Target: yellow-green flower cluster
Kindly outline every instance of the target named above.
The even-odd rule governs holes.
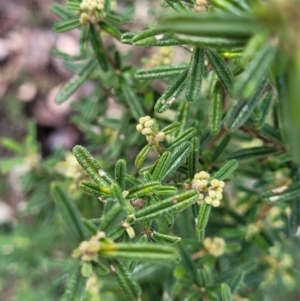
[[[290,274],[290,270],[294,267],[294,261],[290,254],[284,253],[279,246],[280,245],[276,245],[268,249],[270,254],[265,259],[268,265],[268,269],[266,271],[264,276],[264,280],[261,286],[266,286],[270,284],[270,283],[274,283],[275,278],[278,273],[281,277],[281,280],[285,286],[289,288],[293,288],[296,283],[294,277]]]
[[[204,247],[207,251],[207,252],[216,257],[218,257],[224,254],[226,244],[223,238],[220,238],[216,237],[212,239],[208,237],[203,240]]]
[[[149,137],[148,141],[149,140],[157,143],[165,140],[165,136],[164,132],[161,132],[155,133],[152,128],[154,121],[150,116],[147,116],[139,118],[139,123],[136,127],[137,131],[141,132],[144,135]]]
[[[72,256],[75,258],[81,258],[81,260],[86,261],[93,261],[97,260],[98,254],[101,248],[101,245],[100,240],[105,237],[105,233],[103,232],[98,232],[96,235],[92,236],[90,240],[88,241],[82,241],[77,249],[74,250]]]
[[[80,6],[81,11],[80,14],[80,21],[83,26],[90,24],[88,23],[96,24],[100,21],[102,21],[106,16],[105,12],[103,11],[104,9],[104,0],[83,0]]]
[[[174,52],[172,47],[170,47],[164,46],[166,47],[161,47],[159,48],[159,52],[154,54],[151,58],[150,62],[148,63],[152,66],[169,65],[170,65],[174,56]],[[163,38],[163,35],[157,35],[156,38],[158,39]]]
[[[201,12],[205,11],[207,6],[208,6],[208,4],[206,0],[196,0],[195,3],[195,10],[199,12]]]
[[[199,199],[200,201],[204,200],[207,204],[211,204],[212,206],[217,207],[220,205],[220,201],[223,197],[223,189],[225,185],[226,184],[222,181],[215,179],[213,179],[209,184],[209,180],[210,176],[207,172],[203,171],[200,172],[194,175],[194,179],[192,180],[192,184],[191,188],[199,191]]]

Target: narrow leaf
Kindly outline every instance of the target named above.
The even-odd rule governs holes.
[[[277,47],[276,47],[270,43],[266,43],[261,49],[255,56],[253,60],[247,67],[237,82],[235,88],[235,93],[234,93],[236,97],[244,98],[248,98],[253,96],[256,92],[268,70],[271,64],[275,57],[277,51]]]
[[[234,131],[245,123],[251,115],[253,111],[257,105],[260,99],[262,94],[266,88],[267,86],[267,81],[265,80],[264,79],[255,93],[252,97],[248,99],[236,100],[228,111],[225,118],[224,125],[229,131]]]
[[[92,46],[93,49],[98,62],[101,68],[104,72],[108,71],[108,62],[107,58],[102,41],[102,40],[99,33],[94,26],[91,26],[90,29],[90,39]]]
[[[220,130],[221,126],[223,97],[222,88],[221,84],[218,82],[215,87],[215,90],[213,94],[212,98],[209,102],[209,124],[208,122],[209,130],[211,135],[217,135]]]
[[[82,67],[78,72],[78,74],[73,75],[69,81],[63,86],[57,95],[55,99],[56,103],[60,104],[67,100],[84,82],[88,79],[91,74],[96,68],[94,58],[90,58]]]
[[[202,78],[204,73],[204,50],[200,48],[196,47],[195,47],[192,54],[190,64],[188,70],[187,81],[186,94],[186,98],[189,102],[193,102],[196,101],[199,96],[201,89],[202,82]]]
[[[210,180],[214,179],[223,180],[229,177],[234,171],[238,166],[237,160],[233,159],[229,161],[223,166],[214,174],[211,176]]]
[[[129,189],[129,192],[126,198],[138,198],[147,196],[156,191],[154,190],[157,189],[160,185],[161,187],[161,183],[156,181],[154,181],[152,182],[144,183],[133,187]]]
[[[188,140],[189,140],[196,135],[196,131],[195,128],[190,128],[184,131],[173,140],[168,146],[169,149],[171,149],[179,145]]]
[[[227,65],[222,58],[215,50],[209,49],[206,52],[206,53],[210,62],[214,69],[220,81],[223,85],[228,93],[230,97],[232,97],[233,87],[235,80],[233,75]]]
[[[245,160],[253,160],[262,158],[267,157],[273,154],[278,153],[278,149],[274,147],[269,147],[264,146],[260,147],[255,147],[243,149],[241,149],[232,153],[228,156],[228,159]]]
[[[155,231],[151,233],[151,237],[155,242],[170,245],[172,245],[180,241],[181,239],[180,237],[169,235],[163,234]]]
[[[57,22],[53,25],[55,31],[58,33],[66,32],[79,27],[80,26],[81,26],[80,20],[77,18],[73,19],[68,19]]]
[[[79,187],[84,191],[91,194],[95,195],[99,197],[104,195],[108,195],[110,192],[110,188],[106,187],[108,186],[104,186],[91,182],[86,182],[84,181],[80,183]]]
[[[96,183],[109,188],[109,185],[114,182],[113,181],[112,177],[109,176],[101,167],[97,160],[95,160],[88,150],[83,147],[83,146],[78,145],[73,148],[73,153],[75,156],[78,162],[87,173]]]
[[[63,218],[70,226],[77,237],[79,241],[83,241],[86,237],[85,230],[84,232],[84,227],[81,221],[80,214],[75,204],[70,198],[63,187],[63,186],[57,183],[53,183],[51,186],[51,193],[58,208]]]
[[[191,143],[186,141],[187,142],[183,142],[180,146],[176,147],[175,148],[172,152],[172,156],[170,160],[170,163],[169,168],[165,174],[163,176],[161,180],[163,182],[167,181],[167,180],[173,176],[173,175],[177,170],[184,162],[186,160],[192,149],[192,147]]]
[[[81,269],[80,265],[75,271],[70,280],[68,284],[67,289],[63,296],[60,300],[63,301],[80,301],[82,300],[88,278],[83,276],[82,277]]]
[[[187,69],[185,69],[167,89],[160,97],[157,101],[154,108],[157,113],[161,113],[165,112],[168,108],[170,108],[173,103],[180,94],[184,88],[186,84]]]
[[[171,214],[179,212],[190,206],[198,200],[198,195],[197,191],[190,190],[192,191],[187,191],[176,195],[154,204],[148,206],[138,211],[135,215],[136,219],[136,223],[138,223],[154,219],[159,218],[167,214]]]
[[[188,175],[190,180],[192,180],[194,176],[198,171],[199,161],[199,147],[200,141],[199,143],[199,138],[195,137],[191,139],[192,147],[190,154],[189,154],[187,163],[188,165]]]
[[[221,286],[221,291],[222,301],[233,301],[233,300],[230,288],[226,283],[222,283]]]
[[[90,27],[88,26],[86,27],[84,26],[81,31],[80,39],[79,44],[80,51],[81,53],[85,53],[87,48],[88,42],[89,41]]]
[[[151,148],[151,146],[150,145],[146,145],[138,154],[136,157],[135,162],[135,166],[139,168],[140,166],[141,168],[141,166],[145,160]]]
[[[133,92],[129,84],[125,78],[122,78],[121,81],[121,88],[124,95],[126,101],[129,107],[131,113],[133,117],[137,120],[139,120],[140,117],[145,116],[144,110],[143,109],[135,94]]]
[[[115,166],[115,179],[116,183],[118,183],[122,190],[125,190],[126,177],[127,167],[126,161],[122,159],[118,160]]]
[[[167,171],[171,162],[172,153],[168,151],[165,151],[160,157],[156,163],[154,169],[152,173],[153,180],[161,181],[164,175]]]
[[[115,258],[128,260],[132,259],[133,260],[150,261],[155,262],[159,260],[164,261],[174,261],[178,260],[178,254],[175,248],[171,246],[154,244],[142,243],[137,243],[133,244],[127,243],[115,243],[111,244],[106,244],[102,246],[99,252],[101,256],[109,258]]]
[[[139,69],[135,74],[135,78],[140,79],[152,79],[165,78],[178,76],[186,67],[186,65],[182,64],[181,65],[167,66],[159,66],[148,69]]]
[[[196,226],[196,236],[199,241],[203,241],[203,240],[205,236],[205,229],[208,222],[209,217],[211,209],[211,205],[207,204],[204,202],[201,206],[198,214]]]
[[[127,297],[129,301],[140,301],[141,289],[138,283],[134,277],[132,275],[126,266],[122,261],[118,260],[117,260],[113,263],[112,267],[118,281],[122,289]]]
[[[127,216],[127,212],[119,203],[115,202],[111,209],[108,212],[103,218],[100,225],[99,230],[105,232],[108,237],[112,231],[118,226],[119,226],[122,220]]]

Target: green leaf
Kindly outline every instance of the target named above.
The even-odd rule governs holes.
[[[73,75],[69,81],[63,86],[57,95],[55,99],[56,103],[60,104],[67,100],[83,83],[87,80],[95,69],[96,69],[95,62],[94,58],[90,58],[80,69],[77,74]]]
[[[70,226],[77,237],[79,241],[81,241],[85,240],[86,236],[82,222],[81,223],[80,213],[77,208],[75,204],[70,198],[68,194],[66,192],[64,187],[60,184],[56,183],[52,183],[51,188],[51,193],[54,200],[63,218]]]
[[[127,215],[127,211],[119,203],[115,202],[114,202],[113,206],[103,218],[100,225],[99,230],[105,232],[108,237],[112,231],[113,232],[117,226],[119,226],[122,220],[124,220]]]
[[[70,10],[79,11],[80,9],[80,2],[68,1],[65,3],[65,7]]]
[[[221,286],[221,291],[222,301],[233,301],[233,300],[230,288],[226,283],[222,283]]]
[[[230,135],[226,135],[222,140],[213,153],[211,158],[212,162],[215,162],[225,149],[231,139],[231,136]]]
[[[134,277],[132,275],[126,266],[122,261],[118,260],[117,260],[112,264],[113,270],[120,285],[125,294],[129,301],[140,301],[141,289],[138,283]]]
[[[97,160],[93,158],[93,157],[89,152],[89,151],[82,146],[78,145],[73,148],[73,153],[75,156],[78,162],[87,173],[96,183],[109,188],[109,185],[113,183],[114,181],[111,176],[106,173],[101,167]]]
[[[236,47],[240,47],[245,45],[246,41],[245,39],[239,39],[216,37],[208,37],[198,36],[179,34],[174,34],[174,39],[175,39],[182,44],[194,45],[194,46],[202,48],[208,48],[223,49]]]
[[[212,98],[209,103],[209,124],[208,122],[209,130],[211,135],[215,135],[219,133],[221,126],[222,113],[223,99],[223,93],[221,84],[217,81],[215,88]]]
[[[194,176],[198,171],[199,163],[199,144],[200,146],[199,138],[195,137],[191,139],[192,147],[190,154],[189,154],[187,162],[188,166],[188,175],[190,180],[192,180]]]
[[[177,170],[184,162],[185,161],[192,150],[192,145],[191,143],[186,141],[187,142],[183,142],[180,146],[174,148],[172,152],[172,155],[170,160],[169,167],[165,174],[162,177],[161,182],[165,182],[174,175],[174,174]]]
[[[173,140],[168,146],[169,149],[171,149],[194,137],[196,135],[196,131],[195,128],[190,128],[184,131]]]
[[[104,72],[108,71],[109,66],[106,54],[102,41],[101,37],[99,33],[94,26],[90,26],[90,39],[95,56],[101,68]]]
[[[23,148],[25,147],[16,141],[12,139],[8,138],[2,138],[0,141],[0,142],[2,145],[4,147],[20,155],[25,155],[26,149]]]
[[[128,243],[115,243],[111,244],[103,244],[99,252],[100,256],[111,258],[115,258],[124,260],[137,260],[144,261],[157,262],[158,260],[162,262],[167,261],[173,261],[173,262],[178,260],[178,254],[175,248],[170,246],[165,245],[142,243],[134,243],[136,244]]]
[[[270,43],[266,43],[261,49],[255,56],[252,62],[248,65],[244,72],[236,83],[234,95],[239,98],[248,98],[253,96],[256,92],[268,70],[270,66],[276,55],[277,49],[275,46]]]
[[[165,135],[173,134],[174,133],[178,131],[181,124],[180,122],[174,122],[162,129],[160,130],[165,133]]]
[[[141,166],[145,160],[151,148],[151,145],[146,145],[138,154],[136,157],[135,161],[135,165],[137,168],[141,167]]]
[[[111,193],[110,188],[106,187],[108,186],[103,186],[92,182],[88,182],[85,181],[81,182],[79,186],[82,190],[86,192],[94,195],[100,197],[104,195],[107,195]]]
[[[124,95],[124,97],[128,106],[133,117],[138,121],[140,117],[145,116],[145,113],[143,109],[134,92],[132,91],[131,86],[125,78],[120,79],[121,89]]]
[[[70,19],[74,20],[76,17],[78,20],[78,16],[74,13],[67,9],[62,5],[57,3],[53,3],[50,7],[52,12],[62,19],[65,20],[70,20]]]
[[[196,228],[196,236],[199,241],[203,241],[203,240],[205,236],[205,229],[208,222],[209,217],[211,209],[211,205],[207,204],[204,202],[200,207],[200,208],[197,219]]]
[[[168,245],[172,245],[180,241],[181,239],[180,237],[169,235],[164,234],[154,231],[151,234],[151,238],[157,243],[167,244]]]
[[[236,100],[228,111],[225,118],[224,125],[230,132],[234,131],[244,124],[248,119],[257,105],[260,99],[262,94],[266,88],[267,87],[267,83],[264,79],[259,88],[253,96],[249,99]]]
[[[204,50],[200,48],[196,47],[193,50],[190,63],[188,70],[187,81],[186,94],[186,98],[189,102],[193,102],[196,101],[200,94],[202,82],[202,78],[204,74]]]
[[[252,34],[259,32],[262,28],[261,24],[251,16],[245,14],[241,15],[235,15],[228,13],[208,13],[202,14],[189,12],[188,14],[176,14],[163,16],[159,22],[161,30],[169,31],[181,34],[191,35],[195,36],[228,38],[238,39],[242,38],[246,40],[251,37]]]
[[[136,43],[137,42],[147,38],[154,37],[157,35],[165,34],[164,33],[164,31],[162,29],[158,28],[153,28],[146,30],[142,32],[135,34],[132,38],[132,42]],[[126,39],[129,33],[126,33],[125,35]],[[124,34],[123,35],[124,37]]]
[[[90,26],[86,26],[86,27],[84,26],[81,31],[80,39],[79,44],[80,51],[81,53],[85,53],[87,48],[88,43],[90,38],[89,39],[90,31]]]
[[[238,288],[240,286],[244,279],[245,273],[242,269],[238,269],[238,271],[234,272],[230,279],[229,280],[228,284],[230,288],[232,293],[234,293]]]
[[[146,69],[139,69],[135,74],[135,78],[140,79],[152,79],[165,78],[178,76],[185,68],[186,70],[186,65],[182,64],[178,65],[170,66],[157,66],[152,68]]]
[[[166,197],[172,195],[173,195],[178,192],[178,190],[175,186],[171,186],[167,185],[165,186],[161,186],[156,189],[154,193],[156,194],[154,195]]]
[[[121,32],[115,27],[106,22],[101,22],[100,25],[102,30],[104,31],[115,38],[119,41],[120,41],[121,37]]]
[[[251,160],[263,158],[267,157],[273,154],[278,153],[278,149],[274,147],[269,147],[264,146],[260,147],[254,147],[243,149],[241,149],[232,153],[228,156],[228,159],[245,160]]]
[[[118,183],[122,190],[125,190],[126,179],[127,165],[125,160],[121,159],[119,160],[118,160],[115,166],[115,179],[116,183]]]
[[[68,284],[67,289],[63,296],[60,300],[63,301],[80,301],[82,300],[88,278],[89,277],[84,277],[81,272],[81,268],[79,265],[78,267],[73,274]]]
[[[162,217],[162,216],[179,212],[190,206],[198,200],[198,191],[187,191],[176,195],[154,204],[148,206],[138,211],[135,215],[136,219],[136,223],[144,222],[150,220]]]
[[[125,207],[125,200],[122,193],[123,190],[121,188],[117,183],[113,183],[111,186],[111,195],[113,199],[118,201],[122,207]]]
[[[173,103],[180,94],[184,88],[186,84],[187,69],[185,69],[166,90],[160,97],[157,101],[154,107],[154,109],[157,113],[161,113],[165,112],[168,108],[170,108]]]
[[[127,199],[134,198],[139,198],[148,196],[154,192],[160,185],[161,187],[161,183],[156,181],[154,181],[152,182],[144,183],[133,187],[129,189],[128,194],[126,197]]]
[[[165,0],[167,4],[175,10],[175,11],[179,13],[184,12],[188,12],[190,11],[188,7],[186,5],[179,1]]]
[[[210,180],[216,179],[221,180],[223,180],[229,177],[234,171],[238,166],[237,160],[233,159],[229,161],[221,168],[215,173],[211,176]]]
[[[270,191],[267,191],[261,194],[261,197],[266,201],[274,202],[275,201],[288,201],[293,199],[299,196],[300,188],[300,183],[294,183],[290,185],[289,186],[285,185],[274,189]]]
[[[57,22],[53,25],[54,28],[57,33],[59,33],[66,32],[79,27],[81,24],[79,19],[78,17],[74,19],[68,19]]]
[[[154,167],[154,169],[152,173],[153,180],[161,181],[168,169],[171,161],[172,153],[168,151],[165,151],[160,157],[156,163]]]
[[[231,98],[232,96],[233,88],[235,80],[233,75],[227,65],[222,58],[215,50],[209,49],[206,52],[208,58],[216,73],[217,74],[220,81],[221,82],[228,93]]]

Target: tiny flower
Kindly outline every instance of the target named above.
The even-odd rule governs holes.
[[[143,125],[139,124],[137,125],[136,126],[136,130],[140,132],[142,131],[143,127]]]
[[[154,123],[153,119],[151,119],[149,120],[144,123],[144,127],[146,128],[150,128]]]
[[[222,193],[218,192],[215,193],[215,197],[217,200],[221,200],[223,197]]]
[[[209,197],[214,198],[216,196],[216,192],[212,190],[210,190],[208,194],[209,194]]]
[[[146,128],[142,129],[141,133],[144,135],[150,135],[152,133],[152,129],[150,128]]]
[[[213,200],[211,197],[205,197],[204,202],[205,200],[206,204],[212,204]]]
[[[220,203],[221,202],[217,199],[214,199],[212,202],[212,206],[215,207],[219,207]]]
[[[211,182],[211,186],[214,187],[218,187],[219,183],[219,180],[215,179],[214,178]]]

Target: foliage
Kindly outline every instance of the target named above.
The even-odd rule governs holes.
[[[75,74],[62,88],[55,99],[59,103],[63,103],[88,80],[94,83],[94,90],[91,95],[74,104],[75,113],[72,120],[85,134],[85,147],[76,145],[63,162],[61,151],[42,161],[35,160],[24,179],[34,196],[28,203],[28,208],[34,204],[39,210],[34,216],[37,223],[46,223],[55,240],[55,229],[59,229],[59,239],[72,240],[73,260],[70,264],[70,246],[38,242],[38,249],[29,255],[34,261],[59,247],[67,264],[60,268],[61,273],[68,273],[69,282],[60,300],[225,300],[272,300],[285,297],[295,298],[299,290],[296,284],[299,277],[299,198],[300,180],[299,167],[300,134],[299,113],[300,42],[298,38],[300,1],[203,0],[163,1],[163,13],[156,13],[157,21],[143,31],[131,32],[126,29],[134,11],[131,6],[121,14],[113,10],[110,1],[69,0],[65,5],[53,4],[52,11],[61,19],[53,26],[58,33],[78,28],[81,32],[79,47],[82,55],[73,57],[57,51],[53,54],[63,58],[65,66]],[[120,42],[135,47],[159,47],[163,59],[149,60],[149,66],[138,69],[130,63],[130,54],[120,50]],[[25,149],[15,141],[5,139],[1,142],[19,155],[11,161],[1,163],[2,171],[6,172],[33,153],[37,159],[39,151],[34,140],[34,133],[29,132]],[[122,105],[122,116],[118,118],[104,117],[110,98]],[[173,47],[185,51],[181,63],[173,65],[170,60]],[[151,83],[157,79],[164,85],[163,91]],[[21,224],[14,231],[15,236],[26,226]],[[50,188],[55,203],[47,199]],[[39,179],[27,184],[37,173]],[[61,225],[62,220],[69,226],[68,230]],[[63,220],[57,216],[56,207]]]

